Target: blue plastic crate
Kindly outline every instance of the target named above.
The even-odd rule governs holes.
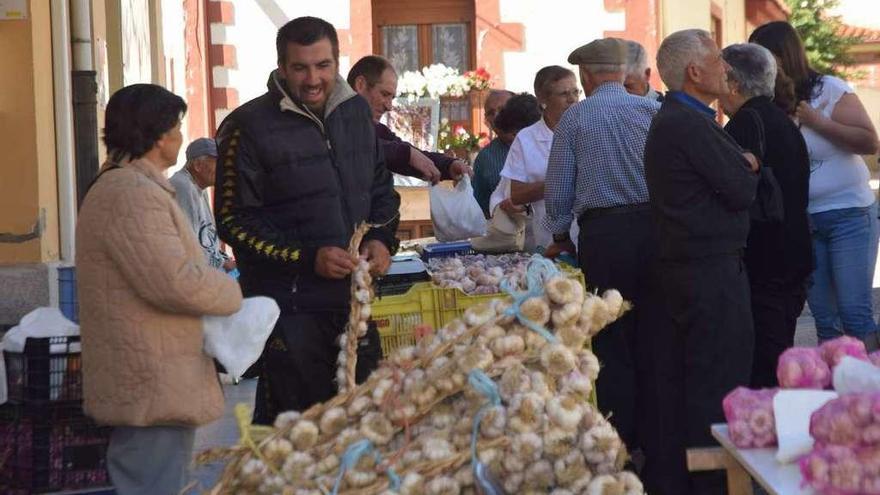
[[[72,321],[78,323],[78,304],[75,267],[58,267],[59,293],[59,307],[63,315]]]
[[[430,259],[458,255],[475,254],[470,241],[457,241],[455,242],[439,243],[429,244],[423,248],[422,258],[426,261]]]

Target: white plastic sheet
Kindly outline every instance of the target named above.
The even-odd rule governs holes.
[[[781,390],[774,396],[773,403],[775,422],[778,444],[778,449],[776,457],[779,462],[785,464],[793,462],[811,451],[814,441],[810,434],[810,420],[812,413],[821,407],[827,402],[838,397],[837,393],[830,391],[825,391],[801,389]]]
[[[452,242],[486,235],[486,220],[481,209],[474,196],[469,177],[465,176],[452,190],[442,183],[431,187],[429,192],[431,215],[436,239],[440,242]]]
[[[834,369],[833,374],[833,387],[839,394],[877,392],[880,391],[880,368],[868,362],[853,357],[845,356]]]
[[[267,340],[280,314],[280,310],[274,299],[258,296],[244,299],[240,310],[229,317],[213,316],[203,316],[204,349],[207,354],[217,359],[234,379],[238,379],[260,356]]]

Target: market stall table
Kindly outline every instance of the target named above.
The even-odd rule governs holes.
[[[776,448],[748,449],[738,449],[733,443],[730,438],[727,424],[716,424],[711,427],[712,435],[721,445],[726,452],[770,495],[816,495],[815,491],[808,487],[802,487],[802,476],[798,467],[797,463],[782,465],[775,458]],[[728,495],[736,495],[751,494],[751,487],[744,487],[738,492],[733,492]],[[693,449],[689,453],[689,465],[693,454]],[[731,477],[731,468],[728,466],[728,476]],[[736,477],[736,465],[732,473]]]

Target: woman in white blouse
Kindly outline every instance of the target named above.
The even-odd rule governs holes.
[[[808,148],[811,169],[808,212],[811,222],[816,265],[813,274],[813,284],[808,293],[808,301],[814,317],[820,342],[845,334],[860,338],[871,351],[880,346],[873,317],[871,292],[880,232],[878,226],[876,198],[869,185],[869,171],[860,155],[875,154],[878,149],[878,136],[861,102],[847,83],[839,78],[820,74],[809,67],[802,41],[793,27],[786,22],[778,21],[763,25],[754,31],[749,40],[768,48],[776,57],[780,67],[794,83],[794,113]],[[777,98],[777,103],[785,102],[787,98]],[[777,93],[783,89],[777,81]]]
[[[544,199],[544,182],[553,135],[553,130],[565,111],[578,100],[581,93],[577,86],[577,81],[574,72],[560,66],[547,66],[537,72],[534,83],[535,94],[542,108],[542,119],[519,132],[510,149],[501,174],[502,178],[510,180],[510,201],[517,205],[531,205],[531,213],[526,227],[525,250],[532,251],[549,246],[552,242],[552,234],[542,225],[545,214]]]

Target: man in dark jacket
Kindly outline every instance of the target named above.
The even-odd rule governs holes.
[[[218,130],[219,165],[214,197],[219,236],[235,250],[244,295],[265,295],[277,300],[282,314],[266,346],[257,394],[254,422],[271,423],[280,411],[305,409],[336,394],[335,371],[339,335],[345,326],[350,301],[349,278],[357,263],[346,250],[355,226],[364,221],[373,225],[359,248],[375,273],[384,273],[390,265],[390,253],[395,251],[399,201],[377,142],[368,106],[338,74],[338,40],[334,27],[321,19],[302,16],[285,24],[277,34],[278,69],[269,76],[267,93],[242,105],[228,116]],[[361,380],[381,356],[378,334],[373,328],[359,346],[358,375]]]
[[[749,208],[755,197],[758,178],[755,157],[745,153],[717,123],[715,111],[707,105],[728,91],[726,80],[728,68],[709,33],[698,29],[675,32],[663,41],[657,55],[660,76],[670,90],[652,123],[644,150],[646,179],[658,231],[661,280],[673,328],[658,327],[655,357],[657,388],[665,399],[657,404],[659,411],[642,411],[661,418],[661,452],[646,452],[647,464],[653,464],[650,476],[646,476],[647,490],[653,494],[723,493],[717,479],[693,476],[689,484],[684,447],[713,445],[710,424],[724,421],[721,405],[723,397],[737,386],[749,384],[754,338],[748,283],[742,257],[749,229]]]
[[[385,58],[374,55],[362,57],[351,69],[347,78],[348,84],[370,104],[377,135],[383,150],[388,169],[395,173],[422,179],[432,183],[442,180],[459,180],[465,173],[472,175],[471,167],[464,161],[439,153],[419,150],[399,137],[387,126],[380,122],[381,117],[392,108],[392,101],[397,91],[398,76],[390,62]]]

